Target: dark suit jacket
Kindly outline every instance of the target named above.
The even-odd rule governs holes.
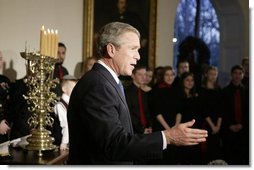
[[[129,110],[124,97],[121,92],[116,82],[108,70],[101,65],[96,63],[91,71],[84,75],[74,88],[70,99],[67,116],[69,128],[69,157],[68,164],[98,164],[132,164],[134,160],[154,158],[161,158],[163,142],[161,132],[157,132],[149,135],[134,135],[132,128]]]

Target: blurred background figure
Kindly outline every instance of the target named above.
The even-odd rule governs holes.
[[[10,86],[10,80],[5,76],[0,74],[0,143],[2,143],[8,140],[8,136],[7,134],[10,129],[9,122],[8,124],[7,118],[9,110],[10,102],[9,90]],[[0,69],[2,68],[3,62],[3,58],[1,54],[0,56]]]
[[[82,76],[87,72],[91,70],[94,64],[97,60],[96,57],[90,57],[86,58],[86,60],[84,62],[82,69],[83,69],[82,72]]]
[[[65,59],[66,55],[67,48],[66,47],[64,43],[60,42],[58,44],[58,53],[57,53],[59,60],[60,61],[55,64],[54,74],[53,72],[53,79],[58,78],[60,82],[61,82],[61,81],[65,75],[69,74],[68,70],[63,66],[63,63]],[[59,83],[54,90],[54,91],[57,95],[59,98],[62,94],[62,92],[60,83]]]
[[[161,66],[159,66],[154,69],[154,73],[152,83],[152,88],[154,88],[161,82],[162,78],[163,67]]]
[[[172,67],[170,66],[164,66],[162,72],[162,77],[157,86],[152,89],[150,99],[151,112],[153,116],[153,127],[154,131],[158,131],[162,130],[169,129],[175,125],[176,115],[176,108],[177,100],[175,92],[175,90],[172,86],[175,77],[175,73]],[[176,154],[176,146],[171,146],[169,145],[166,150],[163,151],[163,159],[156,161],[153,162],[153,164],[172,165],[178,164]]]
[[[244,71],[243,67],[239,65],[234,65],[231,70],[231,81],[227,86],[223,88],[223,99],[224,103],[223,107],[225,110],[223,121],[224,126],[223,133],[223,146],[225,157],[225,159],[229,165],[249,165],[249,95],[248,90],[242,83],[244,75]]]
[[[213,160],[219,159],[223,159],[222,150],[221,139],[222,119],[224,113],[223,108],[223,102],[222,91],[218,83],[218,71],[217,67],[212,66],[208,66],[208,67],[203,76],[203,80],[199,93],[202,111],[202,114],[204,118],[202,123],[202,127],[207,130],[208,130],[208,136],[207,141],[201,144],[202,148],[203,157],[204,163],[207,163]]]
[[[174,81],[173,85],[175,88],[179,88],[181,86],[180,81],[181,75],[186,72],[189,72],[190,71],[189,62],[186,60],[179,60],[176,67],[177,67],[177,74]]]
[[[144,85],[141,87],[143,91],[148,92],[151,90],[152,90],[152,86],[153,76],[153,70],[149,68],[147,68],[146,73],[146,79]]]
[[[29,111],[30,104],[28,104],[26,99],[24,98],[24,94],[26,97],[29,89],[27,85],[26,84],[27,78],[31,73],[29,70],[28,64],[26,64],[26,74],[27,75],[22,78],[17,80],[13,83],[12,83],[10,92],[11,104],[10,112],[9,117],[11,121],[12,125],[10,135],[10,139],[14,139],[22,137],[30,134],[32,129],[32,127],[30,127],[28,123],[28,119],[32,116],[32,112]]]
[[[194,74],[190,72],[185,72],[181,75],[180,80],[180,87],[177,96],[179,98],[177,106],[176,124],[186,122],[190,120],[195,119],[195,124],[192,126],[196,128],[201,128],[201,124],[202,120],[201,113],[200,99],[198,93],[196,92]],[[198,145],[190,146],[188,147],[184,146],[177,148],[178,150],[178,160],[181,165],[197,165],[202,164],[201,149],[200,144]]]
[[[145,84],[146,80],[146,67],[142,66],[137,66],[133,71],[132,76],[131,76],[133,81],[132,82],[126,89],[125,91],[126,99],[130,112],[133,126],[134,133],[145,134],[152,133],[152,121],[148,105],[148,94],[140,88]]]
[[[61,86],[63,93],[60,99],[54,107],[55,119],[54,125],[53,128],[52,135],[55,139],[54,144],[60,146],[60,150],[64,150],[68,149],[69,139],[69,135],[67,117],[67,110],[69,102],[70,97],[73,89],[77,82],[77,78],[71,75],[64,75],[61,84]]]
[[[244,76],[242,82],[243,85],[247,88],[249,88],[249,58],[243,58],[242,61],[242,63],[241,63],[244,70]]]

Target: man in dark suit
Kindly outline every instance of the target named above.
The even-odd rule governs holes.
[[[249,160],[249,123],[250,119],[249,114],[249,94],[248,89],[242,83],[244,75],[244,69],[241,65],[236,65],[231,68],[231,80],[229,84],[223,88],[224,111],[225,111],[223,119],[223,143],[224,143],[223,147],[226,161],[231,165],[247,165],[250,163]]]
[[[163,151],[167,146],[167,144],[182,145],[195,145],[206,140],[207,135],[207,131],[203,130],[189,128],[194,124],[194,120],[186,123],[177,125],[169,130],[155,132],[150,134],[134,134],[133,131],[130,115],[121,83],[117,76],[124,75],[131,75],[135,65],[140,58],[138,50],[140,49],[140,34],[135,28],[128,24],[117,22],[106,24],[99,32],[98,43],[98,62],[94,64],[93,68],[82,77],[72,91],[67,114],[69,130],[69,157],[68,164],[76,164],[80,165],[85,164],[105,164],[133,164],[134,160],[150,159],[155,158],[161,158]]]

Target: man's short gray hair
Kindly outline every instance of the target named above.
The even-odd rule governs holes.
[[[110,43],[111,43],[116,46],[119,47],[123,44],[125,40],[123,39],[121,39],[121,35],[127,32],[132,32],[138,35],[139,39],[140,38],[140,34],[138,30],[132,26],[128,24],[120,22],[112,22],[107,24],[100,29],[97,42],[98,58],[99,59],[106,55],[106,46]]]

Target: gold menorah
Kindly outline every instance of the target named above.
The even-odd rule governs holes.
[[[28,75],[27,76],[26,83],[29,88],[28,94],[24,97],[27,101],[30,106],[28,109],[33,115],[28,119],[28,123],[32,128],[31,136],[27,138],[28,144],[25,149],[31,150],[38,151],[38,156],[43,156],[42,151],[47,150],[52,150],[57,147],[53,144],[54,138],[50,136],[51,132],[46,129],[47,126],[52,126],[54,121],[52,117],[50,116],[50,112],[53,112],[53,107],[57,101],[57,95],[53,92],[51,92],[51,89],[56,87],[57,82],[58,84],[58,79],[53,79],[52,72],[53,74],[55,63],[59,60],[54,57],[46,56],[33,52],[29,52],[25,52],[21,52],[21,55],[27,62]]]

